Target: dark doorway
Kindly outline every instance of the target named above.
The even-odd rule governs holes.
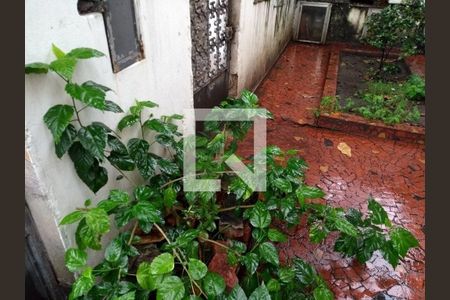
[[[36,228],[36,225],[32,217],[28,207],[25,203],[25,266],[26,270],[25,275],[25,300],[57,300],[66,299],[67,291],[58,283],[43,243]]]
[[[217,105],[228,96],[228,87],[229,55],[230,51],[229,42],[232,36],[232,30],[228,23],[229,17],[229,0],[190,0],[191,8],[191,25],[192,47],[192,63],[194,82],[194,108],[211,108]]]

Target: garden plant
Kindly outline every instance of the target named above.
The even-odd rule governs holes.
[[[400,48],[404,56],[416,54],[423,54],[425,51],[425,0],[407,0],[399,4],[391,4],[379,12],[371,15],[366,23],[367,29],[367,33],[363,40],[369,44],[381,50],[381,55],[378,69],[373,76],[382,80],[384,73],[395,72],[395,65],[389,64],[385,64],[392,50],[396,47]]]
[[[74,211],[61,220],[61,226],[76,226],[76,245],[66,250],[65,261],[67,268],[77,276],[68,299],[173,299],[334,299],[326,283],[311,266],[299,258],[288,259],[287,264],[281,264],[276,244],[286,242],[287,237],[281,228],[299,225],[302,218],[306,218],[311,243],[322,243],[331,232],[337,232],[334,249],[346,256],[354,257],[361,262],[369,260],[375,251],[380,250],[387,261],[394,267],[406,256],[409,249],[418,245],[416,238],[407,230],[392,224],[382,206],[373,199],[368,199],[368,213],[364,215],[358,210],[333,207],[321,199],[326,195],[321,189],[305,184],[306,162],[293,150],[282,151],[278,146],[268,146],[263,152],[267,159],[267,191],[254,192],[224,163],[227,157],[236,153],[238,145],[251,127],[252,122],[205,122],[205,131],[195,136],[196,144],[198,178],[221,179],[223,191],[219,192],[183,192],[183,137],[176,126],[183,120],[181,115],[155,117],[150,111],[157,109],[158,105],[150,100],[136,101],[114,130],[99,121],[88,124],[82,115],[85,108],[122,114],[122,109],[114,102],[106,100],[110,88],[94,82],[74,83],[72,77],[78,60],[104,56],[101,52],[88,48],[76,48],[67,53],[53,45],[56,59],[50,63],[32,63],[25,66],[25,74],[54,72],[64,82],[69,101],[50,107],[43,119],[54,138],[55,154],[60,158],[68,154],[80,179],[95,193],[106,184],[110,175],[104,166],[110,163],[121,175],[116,179],[128,180],[127,172],[139,172],[143,183],[135,183],[130,179],[132,193],[117,189],[110,190],[108,198],[95,203],[89,199],[82,204],[73,202]],[[226,250],[228,265],[235,266],[240,282],[228,290],[222,276],[208,269],[214,246]],[[228,238],[218,224],[227,213],[245,222],[251,232],[247,238]],[[229,98],[220,103],[220,108],[258,108],[258,97],[249,91],[243,91],[239,98]],[[90,251],[104,251],[104,259],[96,265],[87,264]],[[133,126],[139,127],[139,136],[125,141],[119,135]],[[118,233],[102,248],[102,239],[114,226]],[[166,149],[163,153],[153,150],[157,147]],[[272,118],[269,112],[259,117]]]
[[[405,122],[415,124],[419,122],[421,115],[417,105],[418,102],[425,101],[425,81],[419,75],[412,75],[404,82],[397,83],[378,81],[369,81],[366,89],[358,93],[358,97],[362,98],[362,103],[358,104],[350,98],[346,99],[343,107],[339,104],[339,100],[338,96],[326,96],[322,98],[320,105],[316,112],[316,117],[322,113],[345,112],[352,112],[358,114],[367,119],[376,120],[381,120],[386,124],[391,125]]]

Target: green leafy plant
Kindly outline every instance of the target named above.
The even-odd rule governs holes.
[[[424,101],[425,99],[425,81],[421,76],[414,74],[412,75],[411,75],[409,79],[404,83],[403,88],[404,95],[410,100],[415,101]]]
[[[341,239],[368,239],[371,230],[382,236],[385,242],[372,248],[389,251],[388,261],[396,265],[418,241],[403,228],[393,228],[387,233],[372,227],[382,221],[386,226],[388,220],[383,209],[370,199],[369,208],[372,212],[367,222],[354,223],[342,209],[319,204],[314,199],[322,198],[325,194],[321,189],[304,183],[307,165],[294,150],[283,151],[278,146],[268,146],[262,153],[267,158],[267,192],[255,193],[225,163],[226,158],[236,153],[238,142],[244,138],[251,127],[251,122],[206,122],[204,132],[196,136],[196,152],[197,178],[222,180],[222,192],[186,192],[182,190],[183,174],[183,139],[175,122],[183,117],[179,115],[164,116],[156,118],[146,112],[157,108],[157,104],[148,100],[136,102],[118,124],[119,132],[133,126],[139,129],[140,137],[123,142],[115,131],[98,122],[86,125],[80,119],[80,111],[75,104],[76,99],[95,109],[104,110],[108,107],[119,107],[106,101],[104,97],[109,88],[91,81],[80,85],[70,81],[77,59],[101,56],[96,50],[83,48],[75,49],[66,54],[54,47],[57,63],[35,63],[24,66],[26,73],[44,73],[54,70],[66,83],[66,89],[73,101],[72,105],[60,104],[50,108],[43,119],[54,137],[56,153],[60,158],[68,151],[78,175],[94,193],[104,185],[108,174],[100,165],[108,161],[132,186],[132,194],[116,189],[110,191],[108,197],[93,205],[90,199],[60,221],[61,225],[76,226],[75,239],[76,245],[66,251],[65,261],[68,269],[77,275],[68,299],[175,299],[332,299],[333,295],[324,282],[313,268],[297,258],[282,266],[276,244],[287,241],[287,236],[273,224],[275,220],[289,226],[298,225],[302,216],[307,217],[312,242],[322,242],[331,231],[338,231]],[[226,251],[229,265],[235,266],[240,278],[239,284],[227,291],[224,278],[208,268],[215,246]],[[249,238],[228,238],[219,225],[227,213],[244,222],[252,229]],[[228,98],[220,104],[220,108],[258,108],[258,97],[249,91],[243,91],[239,98]],[[91,250],[104,252],[104,259],[94,266],[87,265]],[[335,248],[346,255],[356,255],[358,259],[369,259],[371,252],[358,256],[359,250],[345,251],[337,241]],[[138,185],[129,180],[125,172],[137,172],[146,184]],[[102,248],[102,237],[115,226],[119,232]],[[161,157],[151,146],[154,142],[166,150]],[[151,144],[147,139],[147,132],[153,132]],[[271,114],[266,111],[260,117],[270,118]],[[247,167],[252,169],[252,163],[246,163]]]
[[[347,103],[348,109],[368,119],[378,119],[389,125],[394,124],[407,122],[414,123],[418,123],[420,119],[420,113],[415,103],[409,100],[418,100],[425,92],[423,80],[416,75],[412,75],[405,83],[396,83],[377,81],[373,81],[369,82],[367,89],[360,94],[364,104],[359,106]]]
[[[316,117],[320,116],[320,114],[325,113],[331,113],[336,112],[341,110],[341,107],[339,103],[339,96],[324,96],[321,100],[319,107],[314,111],[314,113]]]
[[[410,55],[418,53],[423,53],[425,48],[425,0],[408,0],[400,4],[393,4],[389,5],[380,12],[372,15],[369,17],[366,24],[367,28],[367,33],[363,40],[374,47],[381,49],[381,54],[379,66],[375,75],[378,79],[383,77],[383,71],[390,71],[390,68],[385,67],[386,60],[394,47],[400,47],[404,55]]]

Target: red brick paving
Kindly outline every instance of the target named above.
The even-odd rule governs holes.
[[[329,236],[323,244],[317,245],[309,242],[306,229],[302,226],[289,230],[289,241],[279,246],[282,261],[289,257],[298,256],[313,264],[330,285],[337,299],[371,299],[380,292],[386,293],[397,299],[425,299],[425,238],[424,234],[425,218],[425,189],[424,184],[425,154],[423,145],[351,135],[345,133],[309,126],[315,123],[313,111],[318,106],[322,92],[330,46],[316,46],[291,43],[256,92],[260,99],[262,105],[274,113],[275,120],[268,122],[268,144],[275,144],[284,149],[298,149],[300,154],[307,162],[309,166],[306,176],[306,182],[311,185],[317,185],[327,193],[325,199],[330,205],[367,210],[367,198],[371,195],[383,205],[394,223],[405,227],[413,232],[420,242],[420,247],[411,251],[405,259],[395,270],[376,253],[370,261],[364,264],[343,257],[332,250],[332,243],[335,236]],[[240,154],[244,156],[252,153],[251,140],[241,144]],[[351,149],[351,157],[344,155],[337,147],[340,142],[346,143]]]

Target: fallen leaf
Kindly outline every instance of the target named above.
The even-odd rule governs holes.
[[[381,152],[377,150],[372,150],[372,153],[377,154],[379,154]]]
[[[352,155],[351,152],[351,148],[344,142],[342,142],[338,144],[337,148],[340,152],[349,157],[353,156]]]
[[[418,160],[423,164],[425,164],[425,160],[421,159]]]
[[[381,138],[386,138],[386,134],[384,132],[380,132],[382,133],[378,134],[378,137]]]
[[[297,141],[303,140],[303,138],[302,137],[294,136],[294,139]]]
[[[324,166],[320,166],[319,169],[324,173],[328,172],[329,167],[327,166],[329,165],[322,165]]]

